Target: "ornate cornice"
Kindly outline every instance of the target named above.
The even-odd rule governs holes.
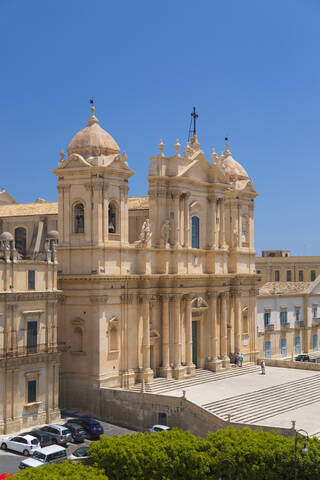
[[[54,300],[58,301],[62,291],[55,291],[33,292],[12,292],[0,291],[0,301],[4,300],[9,303],[12,302],[26,301],[45,300],[45,299],[50,300]]]
[[[90,296],[89,297],[90,301],[92,304],[96,304],[103,305],[107,304],[109,296],[107,295],[92,295]]]

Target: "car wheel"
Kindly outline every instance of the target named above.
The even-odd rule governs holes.
[[[2,443],[1,445],[1,449],[6,450],[7,450],[7,446],[6,443]]]
[[[24,457],[25,456],[29,456],[30,455],[28,450],[26,448],[23,452]]]

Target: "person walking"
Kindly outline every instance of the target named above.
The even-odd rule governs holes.
[[[243,355],[244,354],[240,353],[239,360],[239,366],[242,367],[243,363]]]
[[[238,365],[239,357],[237,352],[235,355],[235,365],[237,366]]]
[[[262,360],[261,365],[261,374],[264,375],[265,375],[265,362],[266,361]]]

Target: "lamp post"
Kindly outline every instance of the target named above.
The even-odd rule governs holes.
[[[303,436],[305,439],[305,435],[309,440],[309,436],[308,434],[305,430],[301,429],[300,429],[296,431],[295,437],[294,450],[295,448],[294,461],[294,480],[297,480],[297,455],[298,439],[299,435]],[[302,450],[303,453],[307,453],[308,451],[308,449],[306,445],[306,442],[304,442],[304,446]]]
[[[228,471],[227,476],[228,474],[228,480],[231,480],[231,475],[235,468],[235,466],[233,462],[231,460],[227,459],[221,459],[218,465],[218,476],[217,480],[222,480],[222,474],[221,472],[222,466],[225,462],[228,466]]]

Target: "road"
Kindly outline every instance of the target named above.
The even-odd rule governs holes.
[[[0,449],[0,475],[3,473],[15,473],[18,471],[18,467],[21,461],[24,457],[19,454],[12,452],[4,451]],[[106,436],[121,435],[130,433],[134,433],[134,431],[123,427],[118,426],[105,422],[100,421],[104,428],[104,433]],[[74,450],[85,444],[69,444],[67,450],[67,455],[71,454]],[[90,441],[85,440],[86,444]]]

